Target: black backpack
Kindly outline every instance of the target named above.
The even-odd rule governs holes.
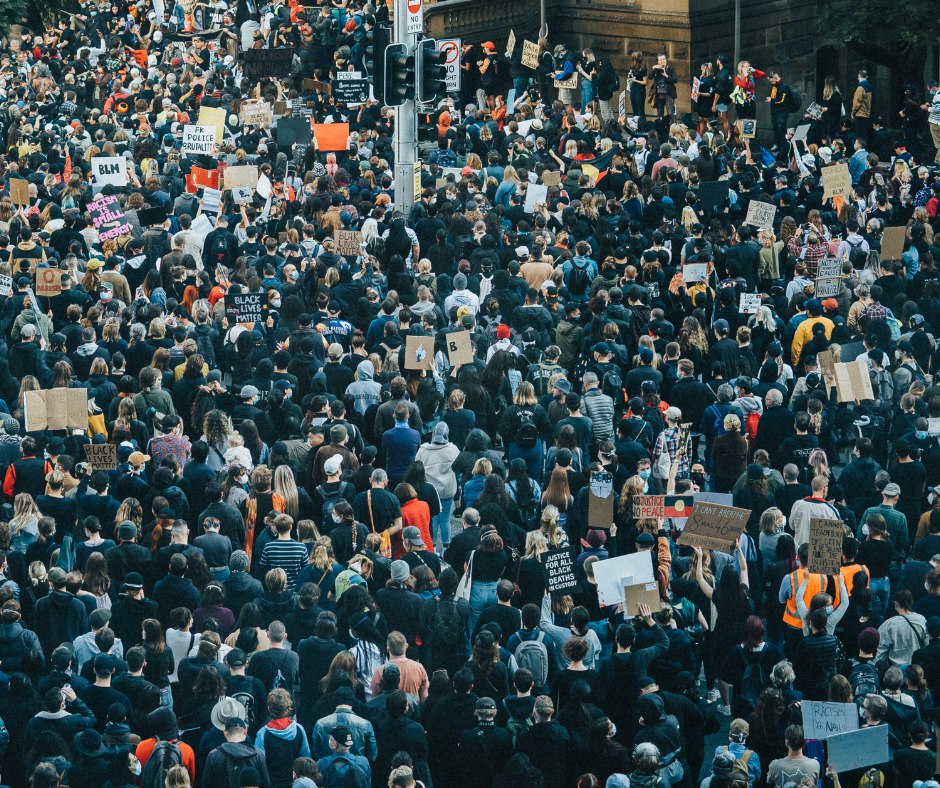
[[[615,410],[623,409],[626,399],[621,376],[619,372],[616,368],[612,368],[604,374],[602,384],[602,393],[611,398],[613,402]]]
[[[443,612],[445,605],[442,599],[438,596],[433,598],[436,602],[432,631],[434,635],[434,643],[439,642],[448,648],[462,648],[464,640],[464,628],[461,624],[460,618],[456,609],[457,604],[456,600],[447,600],[447,607],[452,611],[448,618]]]
[[[219,233],[214,240],[212,246],[209,259],[213,268],[219,264],[223,264],[227,261],[228,255],[228,246],[223,236]]]
[[[533,412],[522,408],[518,413],[520,424],[515,436],[515,441],[521,449],[530,449],[534,447],[539,436],[538,430],[533,417]]]
[[[787,109],[792,113],[798,112],[802,104],[802,98],[798,91],[797,91],[791,87],[789,96]]]
[[[245,716],[244,720],[249,730],[254,722],[254,697],[251,692],[241,691],[231,693],[231,697],[241,703],[245,710]]]
[[[332,493],[327,493],[323,485],[317,486],[317,491],[324,500],[321,511],[324,523],[329,523],[335,505],[345,500],[344,493],[347,486],[347,482],[340,481],[337,490]]]
[[[216,366],[216,362],[213,343],[210,334],[196,333],[194,334],[198,352],[202,355],[205,362],[211,369]]]
[[[226,781],[226,785],[231,786],[238,786],[242,785],[241,776],[245,769],[252,768],[252,764],[253,754],[250,753],[243,756],[236,756],[228,752],[222,751],[225,759],[225,768],[227,777]]]
[[[572,267],[569,274],[568,285],[569,294],[573,298],[577,299],[585,296],[591,283],[586,264],[582,268],[576,261],[572,260]]]
[[[857,660],[852,660],[852,670],[850,674],[849,679],[853,692],[854,699],[863,698],[869,694],[880,694],[881,690],[880,681],[877,669],[872,661],[866,662],[861,662]]]
[[[848,258],[850,262],[856,270],[860,270],[864,269],[869,254],[862,249],[863,240],[860,240],[856,243],[846,240],[850,248]]]
[[[761,694],[768,685],[767,677],[759,659],[755,662],[748,661],[748,656],[743,647],[739,646],[747,665],[744,671],[740,685],[735,687],[734,698],[735,708],[733,712],[736,717],[745,717],[753,711]]]
[[[165,788],[167,775],[170,769],[174,766],[182,765],[182,751],[176,742],[158,741],[154,746],[150,756],[142,772],[141,781],[142,788]]]

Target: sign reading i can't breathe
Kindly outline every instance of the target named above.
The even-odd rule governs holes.
[[[712,550],[731,552],[737,539],[744,531],[752,510],[706,503],[696,503],[686,522],[683,532],[678,541],[679,544],[686,544]]]
[[[553,598],[571,594],[579,589],[578,569],[573,547],[568,547],[546,552],[542,557],[545,586]]]
[[[225,299],[225,313],[230,323],[249,323],[266,321],[269,307],[266,293],[241,293],[239,294],[226,294]]]

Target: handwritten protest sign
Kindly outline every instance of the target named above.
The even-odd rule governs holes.
[[[590,528],[609,529],[613,519],[614,494],[613,489],[613,477],[608,471],[592,472],[589,488],[588,515],[588,524]]]
[[[344,257],[357,258],[361,253],[362,234],[358,231],[352,230],[335,230],[334,239],[336,246],[336,253]]]
[[[746,314],[755,314],[760,310],[761,304],[761,294],[742,293],[740,296],[739,313]]]
[[[580,588],[579,573],[574,548],[572,546],[546,552],[541,557],[545,587],[553,598],[568,595],[574,593]]]
[[[700,502],[695,504],[686,522],[678,543],[721,551],[731,552],[737,539],[744,532],[751,510]]]
[[[446,334],[445,339],[447,346],[448,357],[449,363],[453,366],[472,363],[473,359],[473,353],[471,335],[469,331],[459,331]]]
[[[659,495],[646,495],[644,496],[632,496],[631,501],[631,509],[632,517],[636,519],[659,518],[664,517],[664,500],[665,496]]]
[[[124,157],[93,157],[91,160],[92,170],[96,184],[110,184],[118,186],[123,186],[127,185],[126,164]]]
[[[251,293],[229,294],[225,295],[225,313],[230,323],[244,323],[265,322],[268,315],[269,306],[266,292],[260,293]]]
[[[833,364],[833,368],[838,395],[839,402],[852,402],[856,399],[861,401],[874,399],[867,363],[863,360],[856,360],[851,362]]]
[[[46,297],[58,296],[62,290],[61,279],[62,271],[52,268],[36,268],[36,291],[37,296],[48,296]]]
[[[824,278],[841,277],[843,260],[839,258],[827,258],[818,262],[817,267],[817,277]]]
[[[844,521],[816,518],[812,518],[810,525],[810,548],[808,566],[809,572],[814,574],[831,575],[838,574],[841,568],[842,546],[844,531]]]
[[[553,171],[545,170],[542,175],[542,181],[544,186],[559,186],[561,182],[561,173],[557,171]]]
[[[858,706],[854,703],[836,703],[804,700],[801,705],[804,730],[804,734],[807,739],[826,739],[834,735],[853,731],[858,729]]]
[[[539,49],[538,45],[528,40],[523,40],[523,49],[521,63],[525,68],[536,69],[538,65]]]
[[[97,444],[91,443],[84,446],[85,455],[91,468],[95,471],[100,470],[117,470],[117,446],[114,444]]]
[[[759,228],[772,228],[777,208],[775,205],[754,200],[750,200],[746,220],[746,224]]]
[[[708,263],[695,263],[683,266],[683,281],[692,283],[704,282],[707,276]]]
[[[423,369],[428,370],[433,369],[434,361],[434,341],[433,337],[429,337],[408,335],[406,338],[405,369]]]
[[[245,125],[260,125],[267,124],[272,122],[272,108],[268,103],[261,101],[254,101],[243,104],[241,112],[241,117]]]
[[[8,297],[11,291],[12,287],[12,276],[0,275],[0,297]]]
[[[838,773],[842,773],[867,766],[882,764],[889,761],[888,732],[890,726],[886,724],[861,728],[855,731],[832,735],[826,739],[827,761]]]
[[[563,80],[554,79],[554,85],[556,88],[567,89],[573,89],[577,88],[578,82],[578,73],[574,71],[570,76]]]
[[[32,432],[47,429],[58,430],[69,429],[86,429],[88,425],[87,407],[88,395],[87,388],[55,388],[46,390],[28,392],[24,393],[24,407],[27,431]]]
[[[231,189],[238,186],[246,186],[253,189],[257,187],[258,179],[258,171],[257,166],[250,165],[228,167],[224,172],[223,177],[223,181],[225,188]]]
[[[99,235],[99,240],[103,241],[131,234],[131,225],[126,222],[124,214],[116,196],[112,195],[106,196],[100,195],[97,199],[88,204],[88,210]]]
[[[820,300],[837,297],[841,289],[841,277],[820,277],[815,280],[815,297]]]
[[[824,113],[824,108],[819,104],[815,102],[812,102],[807,109],[806,113],[816,120],[820,120]],[[806,124],[807,126],[810,124]]]
[[[847,164],[839,164],[822,168],[822,176],[824,195],[824,199],[829,199],[835,196],[844,195],[849,195],[852,188],[851,178]]]
[[[624,585],[655,583],[652,561],[652,555],[650,550],[599,561],[594,564],[594,573],[600,604],[604,606],[615,605],[624,601]]]
[[[16,205],[29,206],[30,202],[28,187],[28,183],[25,179],[19,178],[10,178],[9,185],[11,197],[11,201]]]
[[[203,154],[211,155],[214,151],[216,140],[216,128],[212,126],[185,125],[183,134],[182,149],[184,153]]]

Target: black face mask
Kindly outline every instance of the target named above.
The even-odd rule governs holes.
[[[700,487],[700,488],[704,486],[705,482],[705,473],[692,473],[691,478],[692,482]]]

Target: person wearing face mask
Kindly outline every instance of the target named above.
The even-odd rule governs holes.
[[[313,496],[314,519],[321,531],[333,528],[340,524],[333,517],[336,505],[345,500],[351,507],[355,500],[356,493],[353,485],[340,480],[343,466],[343,454],[332,454],[323,464],[323,474],[326,480],[314,489]]]
[[[97,358],[102,358],[106,363],[110,363],[110,352],[98,346],[95,328],[91,327],[85,327],[82,333],[82,343],[71,356],[76,375],[80,381],[85,381],[89,378],[92,362]]]
[[[940,482],[935,487],[928,488],[927,501],[931,508],[920,515],[915,538],[915,550],[921,540],[934,533],[931,527],[932,523],[936,521],[937,527],[937,533],[940,534],[940,514],[935,521],[933,512],[940,510]]]

